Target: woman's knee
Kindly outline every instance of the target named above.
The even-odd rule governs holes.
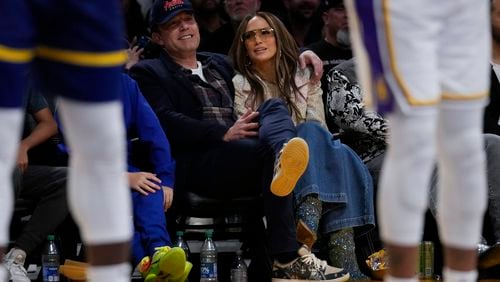
[[[257,111],[262,114],[280,112],[284,112],[288,115],[290,115],[288,108],[284,100],[279,98],[272,98],[263,102],[259,107]]]

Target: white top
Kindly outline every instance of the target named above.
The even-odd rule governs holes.
[[[193,75],[195,75],[199,76],[202,81],[207,82],[207,81],[203,73],[202,65],[200,61],[197,61],[197,68],[195,69],[189,69],[191,70]]]

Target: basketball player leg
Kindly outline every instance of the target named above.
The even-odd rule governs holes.
[[[477,280],[476,264],[477,258],[476,247],[480,237],[484,213],[487,202],[486,172],[482,130],[483,108],[489,87],[490,67],[489,63],[491,43],[490,44],[489,1],[479,1],[475,4],[465,0],[447,2],[452,10],[447,18],[447,24],[440,38],[440,73],[443,91],[443,100],[440,111],[438,126],[438,153],[440,186],[438,192],[438,221],[441,239],[444,247],[444,278],[448,281],[473,281]],[[448,42],[455,42],[452,48]]]
[[[66,140],[70,148],[70,164],[68,188],[69,206],[80,228],[81,235],[87,248],[90,267],[88,271],[88,281],[130,281],[129,242],[132,236],[131,206],[130,193],[126,178],[126,161],[125,134],[122,109],[119,96],[121,68],[127,56],[122,50],[123,19],[121,12],[121,2],[116,0],[110,1],[93,0],[87,1],[68,0],[68,1],[48,3],[51,8],[38,18],[46,21],[48,16],[61,18],[62,23],[58,22],[57,33],[47,33],[40,37],[43,41],[37,49],[37,73],[44,83],[44,87],[52,92],[61,96],[59,107]]]
[[[9,242],[9,230],[14,202],[12,174],[16,159],[18,144],[21,137],[22,123],[24,112],[22,105],[22,98],[25,92],[25,79],[29,64],[33,57],[33,51],[28,39],[32,33],[26,29],[31,19],[24,14],[25,10],[21,1],[5,1],[0,2],[0,42],[0,139],[2,143],[0,147],[0,263],[2,263],[6,247]],[[0,281],[7,281],[7,273],[4,267],[0,264]]]

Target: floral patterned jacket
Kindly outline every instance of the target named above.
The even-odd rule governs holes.
[[[384,152],[388,135],[388,124],[386,120],[375,112],[367,110],[363,103],[363,95],[356,77],[355,71],[354,60],[352,59],[333,68],[327,75],[328,87],[326,107],[326,118],[330,124],[334,124],[339,134],[342,141],[356,151],[361,158],[366,162]]]

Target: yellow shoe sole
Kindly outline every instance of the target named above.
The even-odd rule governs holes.
[[[276,175],[275,175],[271,184],[271,191],[274,195],[283,197],[289,195],[293,190],[297,182],[307,168],[309,157],[309,149],[307,143],[301,138],[296,137],[289,140],[282,150],[279,162],[280,168]]]

